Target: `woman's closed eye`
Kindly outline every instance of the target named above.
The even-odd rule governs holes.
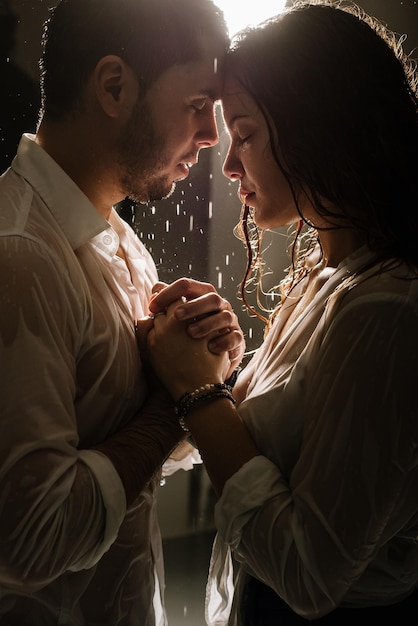
[[[240,137],[238,138],[238,142],[242,145],[243,145],[249,142],[252,136],[250,133],[249,135],[243,136],[245,137]]]

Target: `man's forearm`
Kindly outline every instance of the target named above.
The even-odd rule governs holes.
[[[175,414],[172,402],[165,398],[153,396],[144,406],[138,415],[130,424],[107,440],[94,447],[111,460],[120,477],[125,489],[128,507],[134,502],[148,482],[160,469],[162,465],[180,440],[184,439],[184,433],[175,419],[169,419],[169,413]]]

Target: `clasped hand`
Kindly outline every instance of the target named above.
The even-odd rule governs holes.
[[[149,307],[152,316],[139,321],[138,326],[139,342],[142,350],[146,350],[148,359],[157,375],[175,399],[184,393],[204,384],[224,381],[241,361],[245,350],[245,340],[237,318],[229,302],[221,297],[211,284],[183,278],[167,286],[161,283],[155,285]]]

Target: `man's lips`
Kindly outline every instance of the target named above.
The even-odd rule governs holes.
[[[185,178],[189,175],[189,171],[191,167],[197,163],[197,159],[191,159],[193,160],[178,163],[177,168],[179,170],[183,173],[182,174],[181,180]]]
[[[189,175],[189,171],[192,164],[188,163],[179,163],[177,166],[177,170],[181,172],[181,177],[176,180],[181,180],[185,179]]]

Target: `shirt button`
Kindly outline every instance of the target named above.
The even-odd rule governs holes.
[[[109,235],[104,235],[103,239],[103,243],[106,245],[110,245],[112,242],[112,237]]]

